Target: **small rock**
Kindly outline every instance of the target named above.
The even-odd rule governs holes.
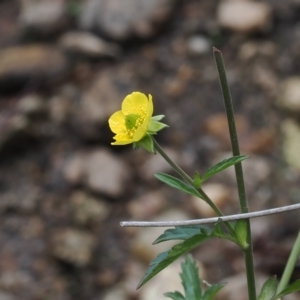
[[[190,54],[195,55],[202,55],[210,52],[211,50],[211,45],[209,41],[206,37],[202,36],[198,35],[200,36],[194,36],[190,37],[187,41],[187,48]]]
[[[221,184],[213,183],[207,183],[202,185],[202,187],[204,191],[209,197],[216,205],[218,207],[221,209],[227,204],[230,200],[231,193],[227,187]],[[194,208],[197,214],[204,217],[211,217],[215,216],[215,213],[213,209],[204,201],[203,200],[193,196],[192,199],[192,205]]]
[[[44,45],[35,44],[31,45],[10,47],[0,51],[0,91],[6,92],[23,86],[31,80],[32,82],[36,81],[41,82],[42,80],[53,79],[65,73],[67,69],[67,62],[65,57],[61,52],[54,48]]]
[[[110,196],[115,197],[120,196],[124,192],[124,188],[126,183],[131,176],[130,168],[124,162],[124,161],[104,150],[98,150],[89,154],[86,158],[84,164],[84,169],[85,179],[86,184],[91,190],[95,192],[104,193]]]
[[[92,58],[108,57],[112,57],[116,58],[120,55],[121,51],[120,47],[116,44],[107,42],[102,39],[91,33],[85,32],[67,32],[60,38],[59,43],[62,48],[68,52],[75,53]]]
[[[131,250],[133,254],[144,261],[148,263],[153,259],[160,253],[169,249],[176,244],[180,243],[180,241],[167,241],[163,243],[160,243],[156,245],[151,245],[166,229],[156,227],[154,228],[138,228],[138,234],[134,239],[131,244]],[[182,211],[177,209],[174,209],[160,215],[153,220],[156,221],[163,221],[188,220],[189,216]]]
[[[277,99],[277,104],[279,107],[284,109],[292,113],[294,113],[298,115],[300,114],[300,77],[291,77],[287,79],[280,84]]]
[[[19,19],[20,25],[24,28],[29,29],[33,29],[38,32],[47,33],[52,33],[57,31],[65,27],[66,23],[66,2],[62,0],[45,0],[41,1],[29,0],[21,0],[21,11]]]
[[[295,168],[300,171],[299,148],[300,150],[300,128],[299,124],[295,121],[291,119],[287,119],[289,120],[284,121],[282,125],[281,126],[281,130],[283,134],[283,140],[282,149],[284,157],[286,161],[291,167]]]
[[[88,195],[83,192],[75,192],[71,197],[71,205],[73,212],[74,218],[77,223],[81,225],[85,225],[94,222],[100,222],[104,220],[108,215],[110,211],[109,207],[106,203]]]
[[[270,28],[272,19],[272,11],[270,5],[266,3],[262,3],[249,1],[224,1],[219,4],[217,15],[218,21],[221,26],[236,32],[246,34],[255,32],[259,31],[259,32],[268,30]]]
[[[181,264],[184,259],[179,259],[181,260],[177,260],[162,271],[149,281],[141,290],[139,299],[144,300],[163,299],[163,295],[167,292],[173,292],[178,291],[183,294],[184,294],[182,283],[180,276],[181,271]],[[198,261],[198,266],[199,274],[201,278],[205,277],[204,272],[205,274],[204,267]]]
[[[83,10],[81,17],[80,24],[81,28],[86,29],[96,29],[99,31],[104,33],[111,38],[118,40],[125,40],[135,35],[144,38],[152,36],[156,30],[156,25],[161,23],[168,18],[177,1],[165,0],[142,1],[136,0],[89,0],[84,3]]]
[[[66,229],[64,230],[60,230],[52,234],[51,240],[52,248],[52,254],[57,258],[69,263],[79,266],[86,266],[90,262],[93,250],[95,245],[95,241],[93,237],[88,232],[80,231],[72,229]]]
[[[102,299],[103,300],[127,300],[128,298],[127,292],[126,292],[125,288],[121,285],[117,286],[115,286],[107,291]]]
[[[128,211],[131,216],[132,217],[137,220],[145,220],[151,217],[156,215],[160,212],[162,211],[166,204],[166,199],[161,191],[155,191],[150,193],[149,193],[142,196],[136,199],[134,199],[128,203],[127,208]]]
[[[17,109],[18,110],[23,114],[27,115],[28,116],[35,116],[43,114],[46,110],[45,104],[43,100],[40,96],[36,95],[32,94],[34,95],[28,95],[20,99]]]
[[[32,284],[33,279],[29,275],[27,272],[24,272],[19,270],[17,271],[8,271],[1,273],[0,278],[0,284],[1,288],[2,288],[9,291],[15,291],[20,289],[26,286],[28,286],[28,284]]]
[[[89,153],[77,153],[67,161],[63,169],[63,173],[65,177],[70,183],[75,184],[83,183],[92,191],[98,193],[103,193],[113,197],[117,197],[122,193],[126,183],[131,178],[131,172],[129,167],[122,160],[105,150],[96,150]]]

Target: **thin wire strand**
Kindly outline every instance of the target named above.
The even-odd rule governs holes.
[[[218,222],[219,220],[226,221],[232,221],[236,220],[253,218],[276,214],[290,211],[300,209],[300,204],[296,204],[277,208],[248,213],[238,214],[220,217],[207,218],[190,220],[182,221],[142,221],[124,221],[119,223],[123,227],[166,227],[179,226],[198,225],[214,223]]]

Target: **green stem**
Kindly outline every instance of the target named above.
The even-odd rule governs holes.
[[[174,162],[164,151],[154,137],[152,137],[153,139],[154,144],[155,148],[157,151],[169,164],[178,174],[192,186],[194,186],[194,183],[192,178]],[[201,188],[198,188],[198,190],[203,197],[203,200],[208,203],[218,216],[225,216],[222,212],[208,196]],[[225,224],[233,236],[235,236],[235,231],[231,224],[229,222],[225,222]]]
[[[234,113],[231,96],[228,83],[224,64],[222,54],[218,49],[214,48],[213,50],[218,71],[225,105],[229,128],[233,156],[237,156],[240,155],[239,145],[236,128],[235,121]],[[245,249],[243,249],[245,258],[246,269],[248,286],[248,295],[250,300],[256,300],[256,292],[255,279],[253,257],[253,247],[251,234],[250,221],[251,220],[247,219],[246,229],[247,237],[247,242],[249,246]],[[242,167],[241,163],[235,164],[235,170],[237,182],[239,198],[240,206],[242,213],[248,213],[248,207]]]
[[[297,238],[294,244],[288,260],[286,265],[277,290],[277,294],[283,291],[287,286],[289,282],[296,263],[299,255],[300,253],[300,230],[297,237]]]

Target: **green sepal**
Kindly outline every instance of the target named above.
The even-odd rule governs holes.
[[[155,134],[159,131],[160,131],[165,128],[169,127],[168,125],[157,121],[151,120],[151,121],[147,130],[147,133],[150,134]]]
[[[160,121],[166,116],[164,115],[155,115],[157,116],[153,116],[152,115],[151,120],[156,121]]]
[[[141,140],[135,143],[134,144],[134,149],[139,149],[137,148],[142,147],[151,153],[155,154],[154,142],[151,136],[152,135],[146,134]]]

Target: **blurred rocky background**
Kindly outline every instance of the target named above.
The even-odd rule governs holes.
[[[111,147],[112,136],[107,123],[108,117],[119,108],[124,97],[133,91],[141,91],[154,96],[155,114],[166,114],[165,122],[171,126],[158,135],[158,139],[168,153],[190,174],[204,172],[210,165],[230,156],[230,146],[219,83],[211,46],[220,47],[224,56],[233,98],[242,153],[250,155],[244,166],[251,211],[298,203],[300,198],[300,62],[300,0],[228,1],[190,0],[0,0],[0,300],[151,300],[164,299],[163,292],[180,288],[177,262],[136,292],[136,287],[151,259],[171,245],[150,245],[165,230],[160,228],[126,229],[119,226],[121,220],[178,220],[213,216],[211,210],[200,201],[164,186],[153,177],[154,172],[172,172],[159,156],[152,155],[143,150],[133,151],[131,146]],[[258,286],[268,276],[281,274],[299,227],[299,211],[252,220]],[[243,258],[236,246],[224,241],[214,240],[196,249],[193,254],[198,261],[202,277],[212,283],[223,281],[230,282],[219,299],[246,299]],[[229,169],[205,184],[204,189],[226,214],[239,212],[233,171]],[[299,277],[299,269],[295,270],[294,279]]]

